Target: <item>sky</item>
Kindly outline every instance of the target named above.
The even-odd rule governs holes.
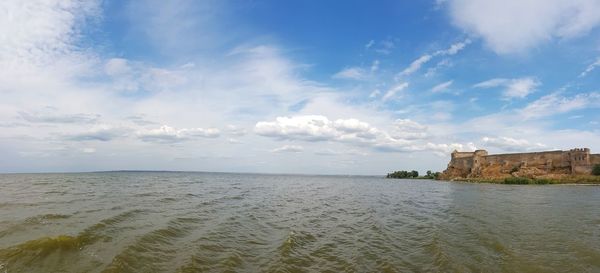
[[[65,172],[119,170],[166,170],[236,172],[381,175],[396,170],[443,171],[453,150],[466,151],[485,149],[494,154],[589,147],[593,153],[600,153],[600,0],[535,0],[309,1],[209,0],[137,1],[5,0],[0,2],[0,172]]]

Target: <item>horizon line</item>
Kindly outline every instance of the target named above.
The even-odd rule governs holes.
[[[0,172],[0,175],[23,174],[81,174],[104,173],[116,173],[120,172],[124,173],[128,172],[151,173],[205,173],[228,174],[241,174],[264,175],[284,175],[307,176],[346,176],[369,177],[385,177],[385,174],[378,175],[372,174],[333,174],[311,173],[288,173],[280,172],[282,173],[274,172],[243,172],[221,171],[197,171],[175,170],[153,170],[131,169],[123,169],[121,170],[108,170],[86,171],[56,171],[34,172]]]

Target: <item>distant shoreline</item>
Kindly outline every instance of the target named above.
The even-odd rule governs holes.
[[[325,176],[348,177],[368,177],[385,178],[385,176],[372,174],[330,174],[308,173],[279,173],[275,172],[271,173],[263,172],[246,172],[224,171],[198,171],[176,170],[104,170],[102,171],[66,171],[44,172],[0,172],[0,175],[11,175],[28,174],[32,175],[53,174],[83,174],[106,173],[194,173],[217,174],[227,174],[250,175],[262,175],[285,176]]]

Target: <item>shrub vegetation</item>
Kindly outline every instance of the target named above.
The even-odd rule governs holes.
[[[592,175],[599,176],[600,176],[600,164],[596,164],[595,166],[594,164],[592,171]]]
[[[558,183],[554,180],[542,178],[537,179],[533,179],[522,177],[511,177],[503,179],[504,184],[553,184]]]
[[[522,177],[510,177],[504,179],[504,184],[531,184],[531,179]]]
[[[423,176],[423,178],[428,179],[438,179],[438,177],[442,174],[439,172],[433,172],[430,170],[429,170],[425,173],[427,174]]]
[[[419,175],[418,171],[414,170],[410,171],[396,171],[392,173],[388,173],[386,177],[389,178],[417,178]]]
[[[386,177],[388,178],[405,179],[438,179],[438,177],[442,174],[439,172],[433,172],[429,169],[424,176],[419,176],[419,175],[418,171],[414,170],[411,171],[396,171],[392,173],[388,173]]]

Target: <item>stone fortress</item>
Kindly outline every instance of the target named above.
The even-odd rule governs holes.
[[[600,154],[590,154],[589,148],[577,148],[566,151],[551,151],[524,153],[500,154],[488,155],[487,150],[477,150],[473,152],[459,152],[455,150],[451,155],[451,159],[446,170],[442,174],[442,179],[467,178],[500,178],[512,176],[533,178],[536,177],[557,177],[567,175],[590,175],[594,164],[600,164]]]

